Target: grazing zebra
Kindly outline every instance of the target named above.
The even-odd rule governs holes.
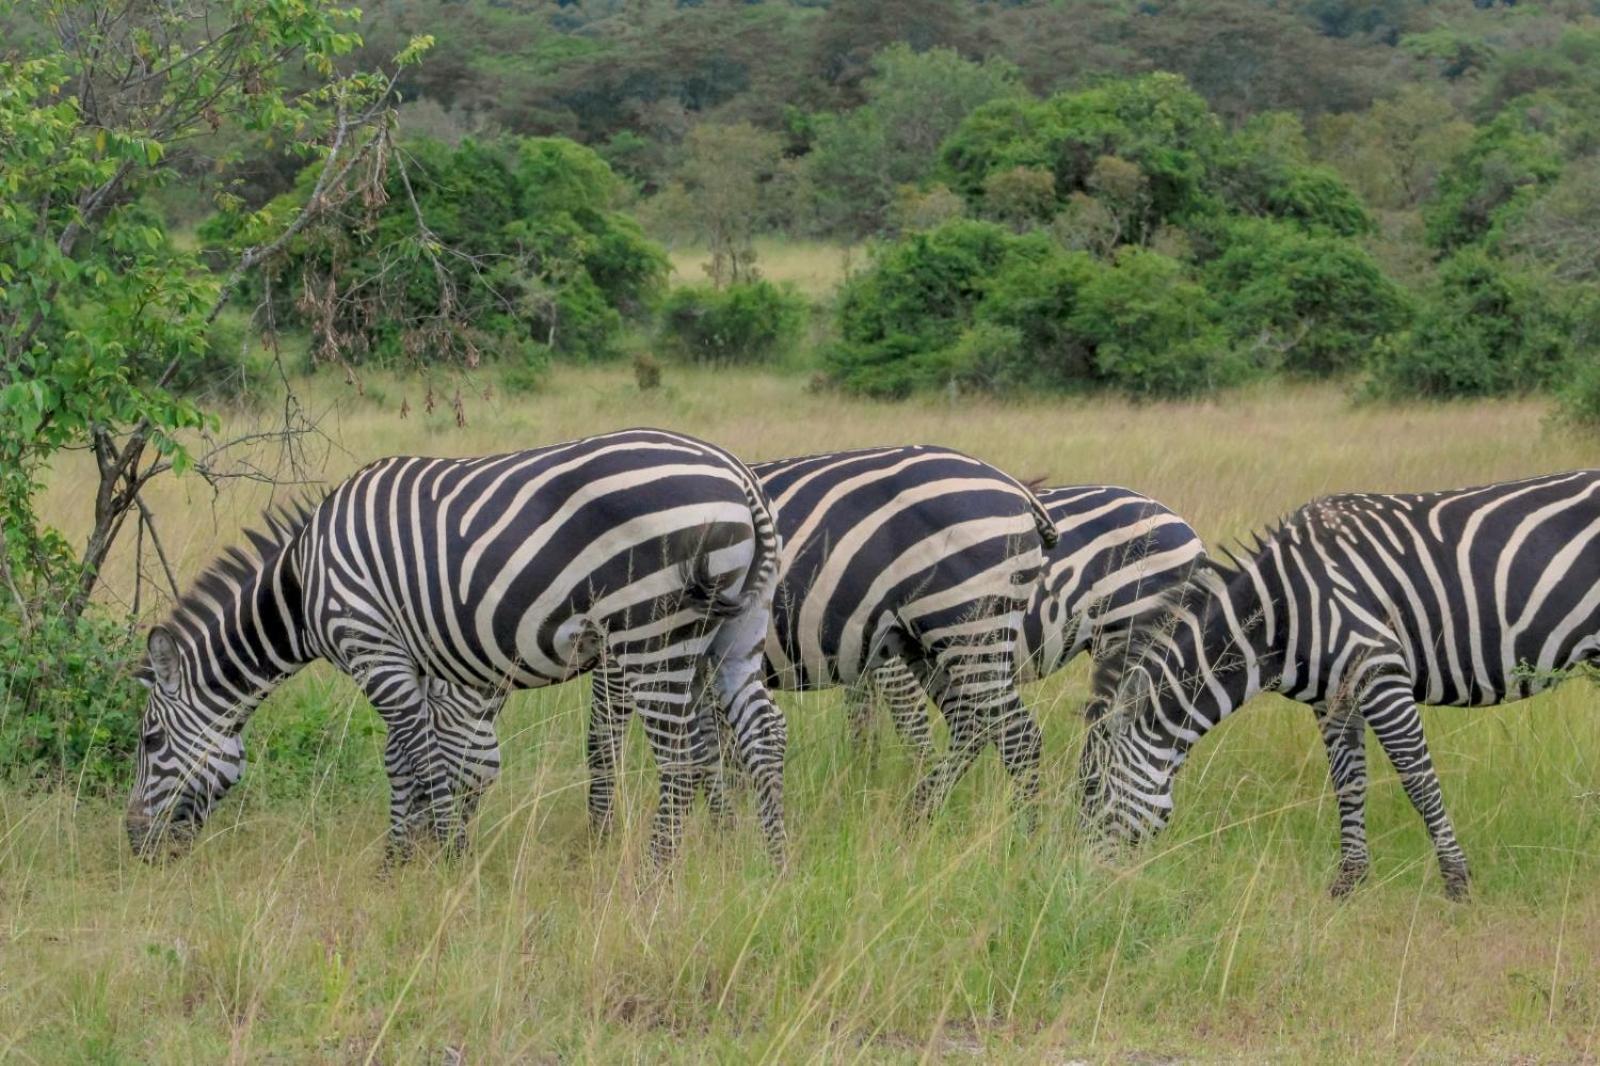
[[[1443,493],[1337,495],[1310,503],[1256,542],[1247,559],[1200,567],[1163,623],[1142,627],[1125,661],[1109,663],[1115,695],[1112,711],[1090,730],[1081,770],[1085,816],[1115,839],[1136,839],[1164,826],[1170,814],[1172,779],[1196,741],[1258,691],[1275,690],[1314,706],[1327,749],[1341,826],[1341,866],[1332,891],[1345,895],[1368,874],[1369,861],[1365,829],[1365,726],[1370,725],[1432,837],[1448,895],[1460,899],[1468,888],[1468,866],[1447,815],[1416,705],[1484,706],[1522,699],[1558,681],[1563,671],[1600,657],[1600,472],[1583,470]]]
[[[1015,653],[1024,609],[1043,568],[1043,550],[1056,542],[1055,526],[1039,501],[1015,479],[970,456],[928,445],[833,453],[752,465],[774,508],[784,550],[766,650],[768,683],[786,689],[813,689],[852,684],[888,658],[902,659],[943,710],[951,726],[952,748],[917,787],[913,809],[925,813],[938,803],[986,744],[998,737],[1001,757],[1025,801],[1038,790],[1039,728],[1017,693]],[[618,746],[628,710],[627,694],[611,681],[598,679],[590,718],[591,815],[599,827],[609,822]]]
[[[135,850],[149,857],[163,840],[186,844],[243,769],[241,730],[269,690],[314,658],[326,658],[356,679],[387,725],[385,764],[391,783],[390,856],[403,858],[416,831],[429,831],[450,847],[461,846],[465,816],[500,764],[492,717],[507,690],[556,683],[593,668],[604,656],[638,707],[660,770],[660,799],[651,846],[660,861],[671,857],[703,753],[692,750],[698,734],[693,685],[702,660],[726,712],[746,724],[739,752],[754,778],[770,850],[783,859],[782,776],[786,730],[761,678],[761,643],[768,627],[779,546],[768,503],[750,470],[721,450],[687,436],[652,430],[628,430],[540,449],[477,459],[389,458],[358,471],[314,507],[270,515],[265,531],[248,534],[256,555],[231,550],[202,576],[168,623],[151,630],[144,673],[149,695],[126,827]]]
[[[1023,615],[1019,661],[1019,680],[1025,682],[1049,676],[1083,652],[1125,643],[1128,631],[1142,614],[1161,604],[1163,591],[1186,580],[1204,550],[1201,539],[1185,521],[1160,503],[1126,488],[1093,485],[1050,488],[1039,493],[1060,540],[1047,554],[1044,577]],[[853,729],[859,737],[869,728],[873,694],[886,703],[897,732],[920,757],[931,753],[931,739],[923,692],[910,670],[896,659],[872,672],[869,680],[850,688],[848,698]],[[1096,690],[1085,713],[1095,719],[1112,693]]]

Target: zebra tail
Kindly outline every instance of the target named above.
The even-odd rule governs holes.
[[[725,581],[712,574],[708,554],[701,553],[679,564],[684,586],[682,595],[684,606],[709,619],[724,620],[736,617],[746,608],[751,593],[733,591]]]
[[[1052,549],[1059,543],[1059,535],[1053,519],[1042,502],[1031,489],[1026,488],[1027,495],[1035,521],[1036,527],[1046,551]]]

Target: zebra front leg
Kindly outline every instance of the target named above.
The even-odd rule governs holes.
[[[591,709],[586,743],[589,774],[588,812],[591,830],[596,837],[605,838],[613,826],[617,768],[628,718],[632,711],[632,700],[625,676],[614,663],[606,661],[592,673]]]
[[[1343,898],[1368,877],[1370,865],[1365,819],[1365,806],[1368,781],[1365,746],[1365,721],[1352,705],[1331,711],[1326,704],[1316,706],[1319,728],[1327,750],[1331,778],[1338,804],[1340,828],[1340,867],[1329,893],[1335,898]]]
[[[390,779],[391,793],[388,859],[391,863],[407,861],[413,853],[415,837],[427,829],[444,846],[459,835],[459,817],[450,791],[450,765],[439,749],[422,679],[409,662],[384,661],[360,671],[362,689],[386,724],[385,765]]]
[[[414,856],[416,840],[426,820],[426,806],[419,802],[420,791],[411,769],[412,760],[403,735],[391,726],[386,737],[384,749],[384,765],[390,788],[389,821],[383,866],[390,868],[407,863]]]
[[[1427,746],[1409,678],[1387,675],[1367,687],[1360,702],[1360,714],[1372,728],[1399,777],[1412,804],[1424,821],[1436,850],[1447,897],[1455,900],[1465,899],[1468,893],[1469,877],[1468,864],[1445,808],[1439,781]]]
[[[494,724],[505,703],[505,691],[482,692],[435,678],[428,681],[428,707],[436,751],[446,760],[453,816],[445,827],[444,845],[448,854],[458,855],[466,850],[468,827],[483,796],[499,775],[502,760]]]

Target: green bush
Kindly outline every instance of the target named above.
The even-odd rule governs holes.
[[[1262,220],[1232,221],[1213,236],[1221,252],[1205,269],[1204,282],[1221,303],[1223,323],[1239,347],[1255,349],[1261,364],[1306,374],[1325,375],[1361,368],[1377,340],[1405,327],[1409,309],[1406,296],[1362,246],[1343,237],[1310,234],[1295,226]]]
[[[1063,389],[1106,386],[1140,396],[1180,396],[1217,388],[1242,380],[1250,369],[1218,324],[1215,302],[1178,261],[1142,248],[1124,247],[1109,267],[1083,252],[1067,252],[1043,233],[1016,235],[990,223],[959,221],[888,247],[870,269],[851,279],[841,296],[838,320],[840,338],[825,355],[834,380],[848,390],[889,398],[951,385],[993,390],[1020,387]]]
[[[105,791],[127,783],[137,745],[144,694],[133,673],[143,646],[127,626],[90,611],[69,627],[57,614],[23,619],[13,607],[0,608],[0,771],[26,778]]]
[[[1427,240],[1432,245],[1446,252],[1486,238],[1497,225],[1536,198],[1542,188],[1558,179],[1563,165],[1559,131],[1565,117],[1561,105],[1531,97],[1499,115],[1493,122],[1479,130],[1466,150],[1451,162],[1440,175],[1434,199],[1424,208]]]
[[[975,110],[947,140],[941,152],[942,173],[947,182],[981,210],[986,209],[986,186],[992,175],[1018,168],[1043,169],[1053,175],[1056,194],[1063,205],[1072,193],[1089,191],[1096,164],[1102,157],[1116,157],[1136,166],[1148,183],[1147,216],[1138,228],[1149,231],[1159,222],[1185,216],[1205,202],[1208,176],[1224,141],[1222,127],[1200,96],[1178,75],[1154,74],[1111,82],[1086,91],[1061,93],[1043,101],[1000,99]]]
[[[586,357],[613,355],[627,318],[641,316],[664,284],[668,266],[664,251],[646,239],[635,220],[613,209],[624,188],[596,152],[562,138],[506,138],[486,144],[466,139],[458,147],[421,139],[406,144],[410,190],[403,185],[398,168],[390,168],[384,201],[368,214],[346,211],[300,233],[274,268],[273,289],[279,321],[301,323],[313,333],[312,350],[352,362],[428,362],[459,353],[471,363],[481,356],[525,358],[524,344],[532,341],[561,356]],[[315,170],[307,170],[296,189],[252,216],[221,214],[201,227],[201,239],[210,247],[227,249],[249,244],[267,223],[307,197]],[[412,192],[434,240],[426,248],[415,237]],[[452,275],[448,298],[442,291],[433,257]]]
[[[1445,260],[1434,288],[1423,303],[1410,330],[1379,346],[1373,366],[1373,390],[1397,397],[1475,397],[1530,391],[1551,385],[1573,354],[1574,318],[1549,279],[1521,273],[1477,248],[1466,249]]]
[[[792,348],[803,330],[806,312],[805,300],[791,290],[762,279],[717,289],[707,286],[687,286],[675,289],[664,300],[661,311],[661,336],[664,347],[680,357],[703,363],[764,363],[781,356]]]
[[[824,355],[834,378],[847,389],[880,397],[904,396],[916,390],[943,386],[949,379],[949,360],[945,351],[972,322],[988,280],[1012,257],[1036,263],[1048,259],[1055,247],[1043,236],[1018,237],[994,223],[958,219],[931,231],[915,233],[886,248],[870,269],[854,275],[841,289],[837,314],[839,339]]]
[[[1593,352],[1576,360],[1557,394],[1557,412],[1562,421],[1590,432],[1600,432],[1600,359]]]
[[[1102,381],[1130,394],[1143,397],[1177,397],[1196,394],[1238,383],[1248,376],[1248,364],[1234,351],[1216,320],[1216,307],[1204,288],[1184,275],[1182,264],[1156,252],[1131,247],[1122,249],[1112,269],[1101,271],[1082,288],[1069,326],[1093,354],[1094,368]]]

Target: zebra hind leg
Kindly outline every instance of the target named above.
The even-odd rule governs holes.
[[[1361,700],[1360,713],[1371,726],[1401,780],[1408,797],[1427,827],[1437,855],[1447,897],[1457,901],[1467,898],[1470,878],[1467,861],[1446,811],[1439,782],[1426,742],[1408,678],[1384,677],[1368,687]]]
[[[876,670],[874,680],[878,691],[888,703],[892,723],[898,736],[918,761],[924,761],[931,757],[933,751],[930,724],[924,691],[913,672],[902,663],[897,662]]]
[[[719,716],[731,736],[736,756],[734,760],[749,778],[756,794],[758,814],[772,861],[781,869],[788,862],[783,793],[783,780],[787,743],[786,721],[765,687],[762,649],[769,623],[769,609],[763,601],[752,601],[741,613],[721,623],[713,637],[706,659]]]
[[[591,710],[586,740],[589,777],[588,810],[591,832],[598,838],[606,838],[613,826],[617,769],[628,719],[633,710],[632,699],[626,679],[619,667],[607,659],[592,674]]]
[[[1337,799],[1340,825],[1340,868],[1329,890],[1333,898],[1344,898],[1367,878],[1370,868],[1365,819],[1365,805],[1368,781],[1365,746],[1365,720],[1351,706],[1337,712],[1321,705],[1317,709],[1319,727],[1327,750],[1331,778]]]

